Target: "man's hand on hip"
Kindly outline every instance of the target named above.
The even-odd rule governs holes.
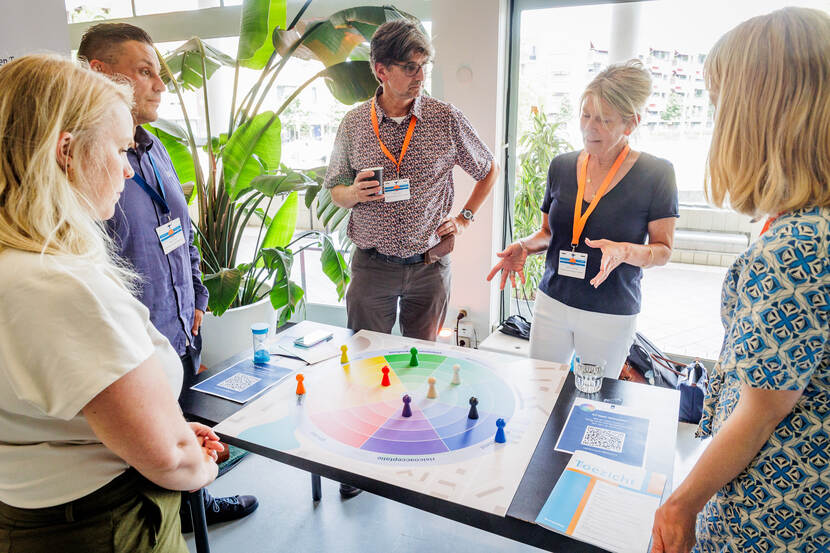
[[[194,321],[193,326],[191,331],[193,336],[198,335],[199,331],[204,315],[204,311],[196,309],[194,313]]]
[[[446,217],[439,226],[436,232],[437,232],[438,236],[443,237],[450,234],[460,235],[471,223],[471,221],[464,218],[464,217],[460,215],[455,217]]]

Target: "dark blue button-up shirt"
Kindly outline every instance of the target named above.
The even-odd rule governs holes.
[[[150,186],[161,192],[148,153],[152,156],[162,181],[171,219],[180,218],[186,243],[165,255],[155,229],[168,220],[161,207],[132,179],[127,180],[113,217],[107,223],[108,232],[115,242],[116,252],[131,263],[136,272],[141,276],[139,299],[149,309],[151,322],[170,342],[179,355],[184,355],[192,337],[191,331],[195,309],[206,310],[209,293],[201,281],[199,252],[193,244],[193,230],[182,188],[169,156],[161,142],[139,126],[135,135],[136,146],[128,151],[128,159],[135,172],[140,174]]]

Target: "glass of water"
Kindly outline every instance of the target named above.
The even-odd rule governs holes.
[[[602,379],[604,375],[604,361],[599,361],[595,363],[584,361],[577,358],[574,365],[575,384],[577,389],[581,392],[588,394],[592,394],[597,392],[601,389],[602,383]]]

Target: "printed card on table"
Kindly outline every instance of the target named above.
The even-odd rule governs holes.
[[[576,450],[536,519],[536,523],[552,530],[617,553],[644,553],[648,551],[654,514],[659,506],[666,480],[666,475],[604,458],[585,451]]]
[[[571,453],[582,450],[619,462],[640,467],[644,466],[650,424],[648,418],[637,416],[636,411],[612,404],[577,397],[555,447],[558,452]]]

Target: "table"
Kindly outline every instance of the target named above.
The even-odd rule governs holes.
[[[548,551],[595,552],[603,550],[548,530],[533,523],[571,455],[554,451],[554,446],[575,398],[584,397],[625,405],[648,406],[656,439],[650,440],[647,455],[649,469],[665,473],[671,483],[675,448],[679,394],[675,391],[615,380],[605,380],[600,392],[589,397],[575,390],[573,375],[569,374],[507,513],[504,517],[498,516],[346,471],[339,468],[307,460],[254,443],[222,435],[227,442],[247,450],[310,472],[314,499],[320,499],[319,476],[354,485],[368,492]],[[193,391],[188,388],[252,354],[244,352],[195,377],[188,376],[179,402],[186,416],[212,426],[220,422],[242,408],[241,404]],[[664,493],[664,501],[672,491],[668,485]]]

